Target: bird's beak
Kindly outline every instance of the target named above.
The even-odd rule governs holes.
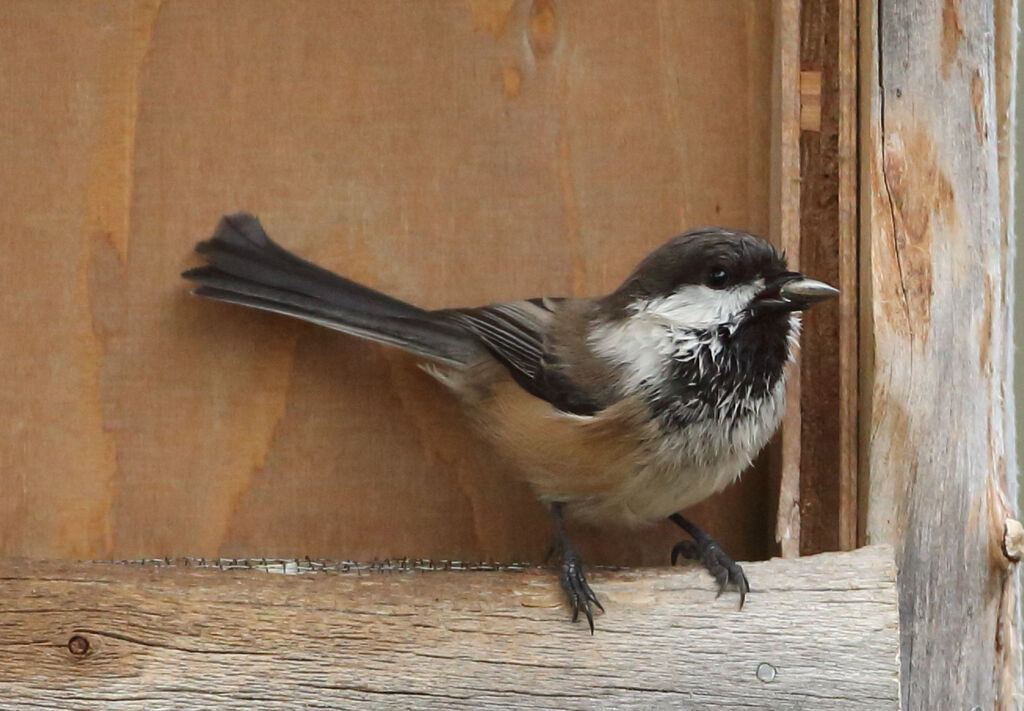
[[[789,272],[767,285],[755,298],[751,306],[757,311],[797,311],[805,309],[815,302],[835,297],[839,294],[839,290],[825,283],[805,277],[799,273]]]

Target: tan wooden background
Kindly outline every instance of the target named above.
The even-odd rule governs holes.
[[[306,257],[424,306],[466,305],[545,294],[596,294],[612,288],[644,253],[683,228],[712,223],[768,232],[773,4],[759,0],[707,2],[561,2],[493,0],[414,2],[27,2],[0,3],[0,273],[0,556],[79,558],[192,555],[433,556],[539,560],[549,539],[546,513],[467,435],[454,403],[406,357],[323,330],[189,297],[177,273],[197,261],[188,252],[224,212],[245,209],[259,214],[273,237]],[[739,558],[763,558],[774,551],[777,475],[759,470],[693,514]],[[675,532],[667,525],[653,532],[587,534],[583,548],[593,563],[666,563]]]

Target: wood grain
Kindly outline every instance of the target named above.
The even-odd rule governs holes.
[[[865,75],[862,79],[865,202],[862,212],[862,246],[866,364],[865,464],[869,473],[865,529],[869,542],[893,542],[899,567],[903,702],[907,709],[965,708],[1018,709],[1020,622],[1015,603],[1020,594],[1018,572],[1001,550],[1005,520],[1014,514],[1010,493],[1015,476],[1010,348],[1013,235],[1002,212],[997,120],[996,16],[992,3],[969,0],[936,3],[911,0],[862,4]]]
[[[485,708],[588,709],[862,709],[873,711],[898,708],[898,634],[892,548],[881,546],[848,553],[748,564],[753,590],[742,612],[731,595],[715,600],[712,580],[701,570],[601,570],[592,575],[594,586],[607,609],[592,637],[583,624],[569,624],[553,572],[530,569],[514,572],[432,572],[271,575],[261,571],[81,563],[0,563],[4,603],[0,607],[0,695],[8,709],[186,709],[370,708],[441,709]]]
[[[652,247],[690,226],[718,224],[768,233],[773,7],[759,0],[708,3],[532,2],[525,0],[334,2],[323,0],[63,2],[18,0],[0,4],[0,61],[18,80],[0,83],[0,207],[4,309],[0,311],[0,491],[0,555],[77,558],[165,555],[453,556],[540,559],[549,541],[547,514],[466,432],[455,405],[410,359],[323,330],[189,298],[177,273],[192,264],[191,245],[209,234],[222,213],[242,209],[258,213],[273,237],[310,259],[425,307],[456,306],[540,295],[597,294],[614,287]],[[738,558],[764,558],[774,553],[775,476],[762,465],[721,496],[689,513]],[[663,563],[679,534],[669,524],[646,532],[580,535],[586,559],[611,563]]]

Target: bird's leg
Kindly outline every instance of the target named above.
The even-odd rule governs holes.
[[[740,608],[742,609],[746,594],[750,590],[748,581],[740,565],[734,562],[721,548],[718,543],[699,527],[679,514],[673,514],[668,518],[691,536],[694,541],[681,541],[674,546],[671,552],[671,561],[674,566],[680,556],[700,562],[713,576],[719,584],[718,596],[731,584],[735,585],[740,595]]]
[[[592,634],[594,634],[593,605],[603,612],[604,609],[586,580],[579,554],[568,538],[564,517],[564,503],[557,502],[551,505],[551,512],[556,528],[555,540],[552,550],[558,552],[562,560],[560,571],[560,583],[568,598],[573,613],[572,620],[577,622],[581,610],[586,617]]]

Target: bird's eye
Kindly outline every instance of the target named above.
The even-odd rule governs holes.
[[[718,267],[710,269],[706,282],[709,287],[717,289],[723,288],[726,284],[728,280],[728,275],[725,269]]]

